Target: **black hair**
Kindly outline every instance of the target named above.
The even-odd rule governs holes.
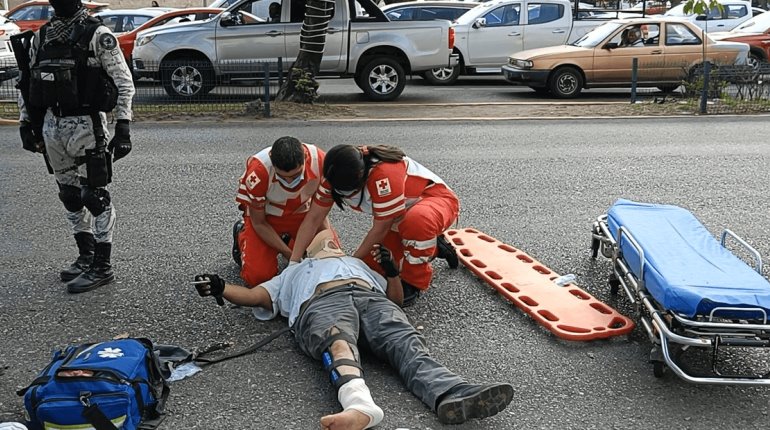
[[[290,171],[298,167],[303,164],[305,157],[303,146],[299,140],[293,137],[288,136],[284,136],[275,141],[270,152],[270,158],[272,163],[275,168],[285,171]]]
[[[331,186],[331,194],[334,201],[340,209],[344,209],[342,202],[343,197],[336,190],[347,191],[359,190],[365,185],[371,167],[379,162],[400,162],[405,155],[402,150],[394,146],[385,145],[365,146],[343,145],[332,147],[325,156],[323,168],[323,174]],[[360,197],[363,199],[363,192]]]

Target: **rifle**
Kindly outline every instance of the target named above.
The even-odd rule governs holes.
[[[9,38],[16,61],[19,72],[19,78],[17,82],[16,88],[20,90],[22,99],[30,119],[33,129],[42,129],[45,112],[45,108],[35,107],[30,104],[30,96],[29,98],[31,73],[30,67],[31,59],[29,56],[29,51],[34,32],[27,30]],[[54,172],[45,150],[43,150],[43,157],[49,174],[53,174]]]

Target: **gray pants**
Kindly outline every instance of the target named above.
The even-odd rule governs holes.
[[[96,142],[93,130],[93,123],[90,116],[56,117],[49,109],[45,116],[43,127],[43,134],[47,153],[51,166],[54,170],[54,177],[59,184],[80,188],[87,175],[86,165],[80,162],[86,151],[94,148]],[[94,218],[84,207],[75,212],[68,211],[67,218],[70,223],[75,234],[83,232],[93,233],[97,242],[112,242],[113,229],[115,221],[115,211],[111,202],[103,212]],[[107,139],[109,139],[109,133],[106,127],[106,114],[100,113],[100,119]]]
[[[366,343],[374,354],[382,360],[387,360],[392,367],[397,370],[408,389],[435,412],[437,399],[453,387],[465,381],[431,357],[424,338],[409,322],[401,309],[381,293],[362,289],[354,286],[347,285],[332,289],[311,300],[306,306],[295,324],[295,336],[302,351],[309,356],[320,361],[323,353],[328,347],[331,329],[335,327],[348,338],[354,356],[359,356],[355,344],[360,340]]]

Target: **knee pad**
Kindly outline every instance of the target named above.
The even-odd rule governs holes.
[[[347,336],[342,333],[337,333],[329,338],[327,347],[322,354],[322,360],[324,368],[329,374],[330,382],[334,385],[337,390],[342,386],[354,379],[363,379],[363,370],[359,362],[355,360],[345,359],[335,359],[331,350],[331,344],[338,340],[342,340],[348,343],[353,356],[357,357],[357,349],[350,341]],[[346,374],[342,376],[337,369],[340,366],[350,366],[359,369],[359,375]]]
[[[101,215],[110,205],[111,201],[109,192],[104,188],[93,188],[89,186],[83,186],[80,197],[81,197],[82,203],[94,217]]]
[[[58,197],[68,212],[79,212],[84,206],[81,196],[81,189],[75,186],[69,185],[64,185],[57,182],[59,189]]]

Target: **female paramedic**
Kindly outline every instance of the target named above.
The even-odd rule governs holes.
[[[404,305],[408,306],[416,299],[421,291],[429,288],[433,271],[430,262],[436,257],[447,259],[450,268],[457,268],[458,259],[454,249],[441,235],[456,221],[459,213],[459,200],[453,191],[435,174],[407,156],[398,147],[382,145],[368,146],[337,145],[327,152],[323,165],[323,178],[314,197],[311,207],[298,232],[290,260],[297,262],[302,258],[302,250],[306,248],[335,203],[342,209],[347,206],[356,211],[370,214],[373,218],[372,226],[352,256],[363,259],[373,270],[382,270],[368,252],[378,242],[393,251],[395,263],[400,270],[404,293]]]

